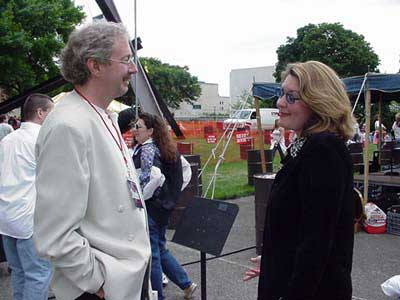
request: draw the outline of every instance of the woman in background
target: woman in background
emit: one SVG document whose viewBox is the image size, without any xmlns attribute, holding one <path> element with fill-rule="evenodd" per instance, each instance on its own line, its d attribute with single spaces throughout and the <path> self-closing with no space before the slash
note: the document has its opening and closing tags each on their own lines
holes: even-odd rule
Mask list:
<svg viewBox="0 0 400 300">
<path fill-rule="evenodd" d="M 133 150 L 133 161 L 136 168 L 140 168 L 140 173 L 139 177 L 144 199 L 146 200 L 146 204 L 150 234 L 150 240 L 152 253 L 151 276 L 151 280 L 152 288 L 158 292 L 158 300 L 164 300 L 162 286 L 162 273 L 164 272 L 168 278 L 183 290 L 185 299 L 190 299 L 198 286 L 190 280 L 186 272 L 176 260 L 166 247 L 166 239 L 165 235 L 170 216 L 179 197 L 183 182 L 182 163 L 176 146 L 169 133 L 166 125 L 162 119 L 157 116 L 146 113 L 141 113 L 139 118 L 133 126 L 133 131 L 134 137 L 137 143 Z"/>
</svg>

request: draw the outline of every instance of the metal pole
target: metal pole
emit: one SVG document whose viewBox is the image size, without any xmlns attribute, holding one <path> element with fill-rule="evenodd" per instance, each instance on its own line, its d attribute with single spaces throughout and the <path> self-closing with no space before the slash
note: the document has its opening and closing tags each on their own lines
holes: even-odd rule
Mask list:
<svg viewBox="0 0 400 300">
<path fill-rule="evenodd" d="M 259 101 L 257 97 L 254 97 L 254 101 L 256 110 L 257 128 L 259 140 L 259 145 L 261 161 L 262 173 L 265 174 L 266 172 L 266 162 L 264 148 L 264 144 L 262 131 L 261 118 L 260 114 Z"/>
<path fill-rule="evenodd" d="M 207 300 L 206 283 L 207 279 L 206 278 L 206 254 L 205 252 L 201 252 L 201 259 L 200 257 L 201 263 L 201 300 Z"/>
<path fill-rule="evenodd" d="M 134 59 L 136 67 L 138 66 L 137 45 L 137 2 L 138 1 L 134 0 L 134 42 L 135 40 L 134 47 Z M 137 81 L 137 74 L 135 74 L 135 85 L 134 89 L 135 99 L 135 115 L 137 119 L 138 117 L 138 103 L 139 103 L 138 99 L 137 86 L 138 86 Z"/>
<path fill-rule="evenodd" d="M 365 112 L 366 120 L 365 139 L 365 143 L 364 170 L 364 204 L 369 201 L 368 200 L 368 196 L 369 166 L 369 143 L 370 133 L 371 111 L 371 93 L 368 89 L 368 83 L 366 87 L 367 88 L 365 96 Z"/>
<path fill-rule="evenodd" d="M 382 107 L 383 97 L 382 99 L 383 93 L 380 93 L 379 97 L 378 108 L 378 120 L 379 124 L 378 135 L 378 141 L 379 165 L 381 165 L 381 159 L 382 141 L 383 134 L 382 121 Z"/>
</svg>

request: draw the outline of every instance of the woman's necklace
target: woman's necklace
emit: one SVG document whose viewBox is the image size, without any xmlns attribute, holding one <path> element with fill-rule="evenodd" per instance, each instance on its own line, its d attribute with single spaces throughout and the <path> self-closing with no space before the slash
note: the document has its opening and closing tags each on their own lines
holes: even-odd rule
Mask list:
<svg viewBox="0 0 400 300">
<path fill-rule="evenodd" d="M 291 147 L 290 148 L 290 154 L 294 159 L 297 156 L 304 144 L 307 140 L 307 137 L 302 137 L 300 138 L 296 138 L 293 142 Z"/>
</svg>

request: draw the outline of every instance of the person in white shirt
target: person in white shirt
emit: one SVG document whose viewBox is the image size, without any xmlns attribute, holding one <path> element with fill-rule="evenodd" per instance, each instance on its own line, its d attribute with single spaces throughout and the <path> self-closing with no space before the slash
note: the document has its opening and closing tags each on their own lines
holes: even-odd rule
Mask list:
<svg viewBox="0 0 400 300">
<path fill-rule="evenodd" d="M 395 142 L 400 142 L 400 113 L 397 113 L 395 116 L 395 120 L 392 126 L 392 127 L 394 138 L 397 141 Z"/>
<path fill-rule="evenodd" d="M 270 148 L 271 151 L 272 149 L 272 159 L 274 159 L 275 154 L 277 149 L 278 150 L 281 160 L 283 160 L 286 155 L 286 151 L 287 149 L 285 143 L 285 132 L 284 128 L 280 127 L 278 124 L 278 120 L 279 119 L 275 120 L 275 124 L 274 129 L 272 133 L 272 138 Z"/>
<path fill-rule="evenodd" d="M 13 131 L 14 131 L 13 127 L 7 123 L 7 117 L 5 114 L 1 114 L 3 115 L 0 115 L 0 141 L 7 135 Z"/>
<path fill-rule="evenodd" d="M 373 137 L 373 144 L 378 144 L 379 138 L 379 132 L 380 126 L 382 129 L 382 134 L 381 141 L 384 141 L 384 138 L 386 134 L 386 128 L 384 124 L 379 121 L 379 117 L 377 115 L 374 124 L 375 131 Z"/>
<path fill-rule="evenodd" d="M 32 94 L 27 98 L 23 107 L 23 112 L 26 121 L 22 123 L 20 128 L 7 135 L 2 141 L 0 147 L 0 232 L 3 236 L 3 245 L 7 261 L 11 270 L 11 278 L 13 294 L 13 300 L 33 299 L 38 300 L 47 300 L 48 292 L 51 276 L 51 266 L 48 260 L 44 260 L 37 255 L 32 239 L 33 231 L 33 220 L 36 198 L 35 180 L 36 164 L 34 150 L 36 141 L 41 125 L 54 106 L 51 98 L 42 94 Z"/>
</svg>

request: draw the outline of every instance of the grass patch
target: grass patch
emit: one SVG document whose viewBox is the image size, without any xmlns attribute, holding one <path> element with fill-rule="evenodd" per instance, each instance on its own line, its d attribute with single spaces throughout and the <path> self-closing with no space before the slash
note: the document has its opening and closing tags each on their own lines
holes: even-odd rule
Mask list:
<svg viewBox="0 0 400 300">
<path fill-rule="evenodd" d="M 218 169 L 214 195 L 214 199 L 218 199 L 222 200 L 242 197 L 254 194 L 254 186 L 248 186 L 247 160 L 240 159 L 240 147 L 233 139 L 228 146 L 224 156 L 224 160 Z M 193 153 L 200 155 L 203 168 L 210 155 L 213 148 L 215 148 L 216 144 L 207 144 L 205 140 L 201 138 L 194 139 L 186 139 L 185 142 L 193 142 Z M 203 174 L 203 194 L 205 191 L 210 181 L 220 154 L 225 145 L 225 141 L 222 141 L 215 154 L 215 158 L 211 159 Z M 275 170 L 279 169 L 280 162 L 279 155 L 276 155 L 273 165 Z M 212 186 L 211 186 L 207 195 L 208 198 L 211 198 L 212 192 Z M 265 145 L 265 149 L 269 149 L 269 145 Z"/>
<path fill-rule="evenodd" d="M 231 199 L 250 195 L 254 193 L 254 187 L 248 185 L 247 165 L 247 161 L 242 160 L 236 162 L 224 163 L 220 166 L 218 170 L 215 188 L 214 199 Z M 208 168 L 204 171 L 203 176 L 203 193 L 205 192 L 207 187 L 214 172 L 214 164 L 213 168 Z M 212 185 L 207 193 L 207 198 L 211 198 L 212 192 Z"/>
</svg>

